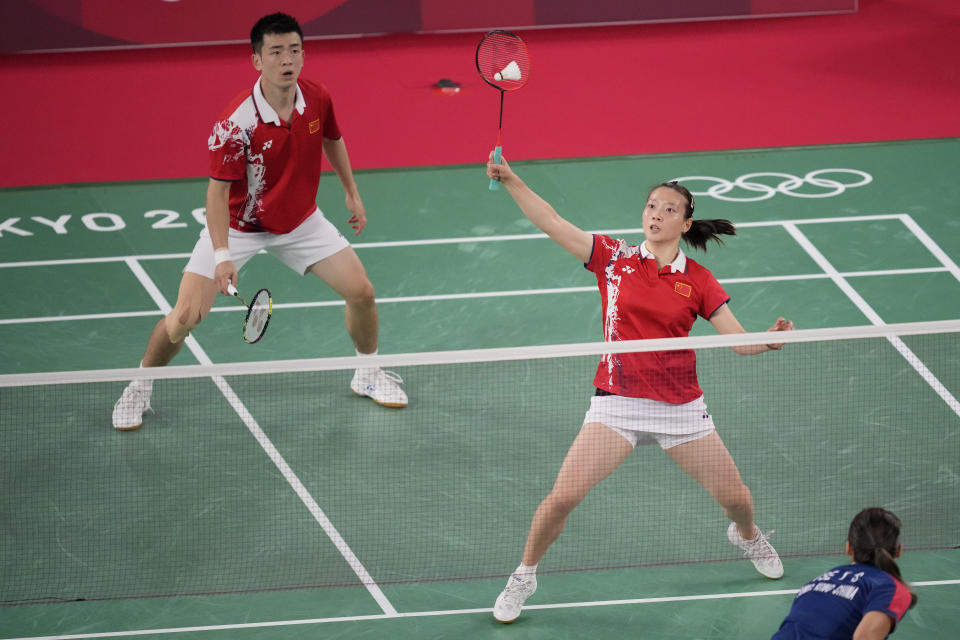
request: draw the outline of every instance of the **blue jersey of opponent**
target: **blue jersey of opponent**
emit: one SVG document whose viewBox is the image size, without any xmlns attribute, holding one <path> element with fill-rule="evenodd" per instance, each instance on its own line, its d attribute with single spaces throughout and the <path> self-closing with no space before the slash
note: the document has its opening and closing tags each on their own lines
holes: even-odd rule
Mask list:
<svg viewBox="0 0 960 640">
<path fill-rule="evenodd" d="M 891 618 L 892 630 L 910 606 L 911 594 L 905 585 L 889 574 L 873 566 L 862 564 L 852 564 L 835 568 L 817 577 L 801 588 L 793 603 L 791 610 L 771 640 L 833 640 L 850 639 L 865 614 L 871 611 L 881 611 Z"/>
</svg>

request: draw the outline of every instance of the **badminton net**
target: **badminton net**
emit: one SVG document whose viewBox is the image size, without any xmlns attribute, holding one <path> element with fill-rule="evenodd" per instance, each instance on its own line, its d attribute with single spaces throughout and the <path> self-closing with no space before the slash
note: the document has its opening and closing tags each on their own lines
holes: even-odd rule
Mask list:
<svg viewBox="0 0 960 640">
<path fill-rule="evenodd" d="M 589 405 L 594 375 L 601 353 L 693 349 L 708 409 L 754 498 L 758 526 L 777 531 L 771 540 L 783 557 L 838 555 L 850 518 L 864 506 L 885 506 L 905 522 L 904 543 L 911 549 L 943 549 L 959 544 L 960 510 L 943 508 L 955 502 L 960 472 L 960 338 L 960 321 L 801 331 L 778 334 L 784 350 L 751 357 L 737 356 L 731 345 L 769 343 L 770 333 L 645 341 L 379 356 L 375 363 L 401 374 L 412 401 L 405 410 L 388 409 L 352 394 L 348 387 L 357 358 L 0 376 L 0 478 L 0 604 L 223 593 L 481 578 L 506 575 L 518 564 L 533 511 L 548 492 Z M 743 554 L 725 539 L 727 520 L 712 499 L 655 445 L 639 448 L 571 514 L 564 532 L 541 562 L 540 572 L 590 570 L 739 560 Z M 109 423 L 113 405 L 130 379 L 154 377 L 152 407 L 138 432 L 116 432 Z"/>
</svg>

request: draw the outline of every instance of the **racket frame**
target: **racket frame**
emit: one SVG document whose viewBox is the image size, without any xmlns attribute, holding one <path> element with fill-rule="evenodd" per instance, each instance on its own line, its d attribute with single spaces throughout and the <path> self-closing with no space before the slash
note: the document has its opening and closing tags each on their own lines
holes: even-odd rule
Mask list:
<svg viewBox="0 0 960 640">
<path fill-rule="evenodd" d="M 262 288 L 256 292 L 250 304 L 248 305 L 235 287 L 232 282 L 228 282 L 227 289 L 228 293 L 238 299 L 247 309 L 241 329 L 241 336 L 246 344 L 254 344 L 263 338 L 266 332 L 267 327 L 272 316 L 272 296 L 268 289 Z M 247 327 L 254 309 L 255 302 L 262 292 L 266 292 L 268 302 L 267 313 L 267 317 L 258 337 L 252 341 L 247 339 Z"/>
<path fill-rule="evenodd" d="M 502 130 L 504 95 L 506 91 L 512 91 L 524 87 L 528 81 L 529 53 L 525 43 L 519 36 L 512 32 L 499 29 L 486 32 L 478 44 L 475 56 L 475 63 L 479 74 L 485 82 L 499 91 L 500 95 L 497 141 L 494 151 L 493 162 L 499 164 L 502 157 Z M 502 87 L 494 80 L 487 78 L 480 66 L 480 51 L 486 39 L 495 34 L 510 37 L 518 42 L 527 60 L 527 71 L 524 75 L 522 83 L 517 86 L 509 87 Z M 489 190 L 494 191 L 499 190 L 501 186 L 500 181 L 490 178 Z"/>
<path fill-rule="evenodd" d="M 265 334 L 272 315 L 272 296 L 268 289 L 260 288 L 253 297 L 251 303 L 247 305 L 247 310 L 242 327 L 242 337 L 247 344 L 254 344 L 260 341 Z M 267 314 L 263 326 L 258 335 L 254 340 L 247 339 L 247 328 L 256 307 L 256 302 L 260 294 L 266 292 L 267 300 Z M 243 302 L 243 299 L 237 295 L 238 298 Z"/>
</svg>

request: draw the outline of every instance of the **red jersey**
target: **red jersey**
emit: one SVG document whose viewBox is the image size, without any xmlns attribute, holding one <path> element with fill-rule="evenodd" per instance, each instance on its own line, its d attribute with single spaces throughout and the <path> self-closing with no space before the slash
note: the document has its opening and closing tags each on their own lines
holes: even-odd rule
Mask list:
<svg viewBox="0 0 960 640">
<path fill-rule="evenodd" d="M 334 140 L 341 138 L 330 96 L 325 86 L 302 79 L 298 81 L 295 107 L 289 123 L 283 121 L 265 99 L 258 80 L 252 90 L 240 94 L 231 101 L 214 127 L 208 142 L 211 178 L 231 182 L 229 202 L 231 228 L 248 232 L 288 233 L 294 229 L 316 209 L 316 197 L 321 171 L 323 137 Z"/>
<path fill-rule="evenodd" d="M 673 263 L 658 270 L 655 258 L 642 246 L 633 246 L 603 235 L 594 235 L 592 254 L 585 267 L 596 275 L 602 299 L 604 341 L 686 337 L 698 315 L 707 319 L 730 298 L 710 272 L 680 251 Z M 621 396 L 647 398 L 674 404 L 687 403 L 703 395 L 697 381 L 695 353 L 692 349 L 663 352 L 605 354 L 601 359 L 594 382 L 596 387 Z"/>
</svg>

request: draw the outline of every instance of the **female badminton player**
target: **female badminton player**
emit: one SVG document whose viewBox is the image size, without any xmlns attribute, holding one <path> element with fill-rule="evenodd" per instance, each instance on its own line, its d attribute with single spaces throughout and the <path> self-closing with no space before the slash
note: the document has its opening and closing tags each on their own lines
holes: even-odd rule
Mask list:
<svg viewBox="0 0 960 640">
<path fill-rule="evenodd" d="M 916 604 L 917 598 L 905 584 L 895 559 L 902 552 L 900 519 L 892 513 L 879 507 L 870 507 L 859 512 L 850 524 L 845 550 L 854 563 L 836 567 L 812 580 L 799 590 L 789 613 L 771 640 L 793 640 L 803 638 L 881 640 L 890 634 L 909 608 Z"/>
<path fill-rule="evenodd" d="M 691 351 L 603 355 L 593 383 L 596 389 L 581 429 L 567 453 L 553 487 L 534 514 L 520 564 L 495 602 L 494 616 L 499 622 L 510 623 L 519 616 L 524 602 L 536 590 L 536 567 L 549 547 L 559 537 L 568 516 L 596 484 L 615 470 L 637 446 L 656 443 L 686 472 L 707 490 L 732 521 L 727 531 L 728 541 L 742 549 L 760 573 L 773 580 L 782 577 L 783 569 L 779 556 L 755 524 L 752 495 L 716 430 L 697 381 L 695 357 Z M 689 190 L 675 182 L 660 184 L 649 193 L 641 216 L 646 240 L 638 247 L 607 236 L 585 232 L 563 218 L 516 175 L 505 160 L 494 162 L 492 152 L 487 167 L 488 178 L 499 180 L 529 220 L 595 274 L 602 299 L 605 341 L 687 336 L 697 315 L 707 319 L 720 334 L 746 333 L 727 304 L 729 297 L 711 273 L 680 250 L 681 238 L 690 246 L 705 251 L 707 242 L 736 232 L 727 220 L 693 220 L 694 202 Z M 782 348 L 782 343 L 734 347 L 738 354 L 753 355 Z M 791 322 L 779 317 L 769 331 L 785 331 L 794 328 Z"/>
</svg>

